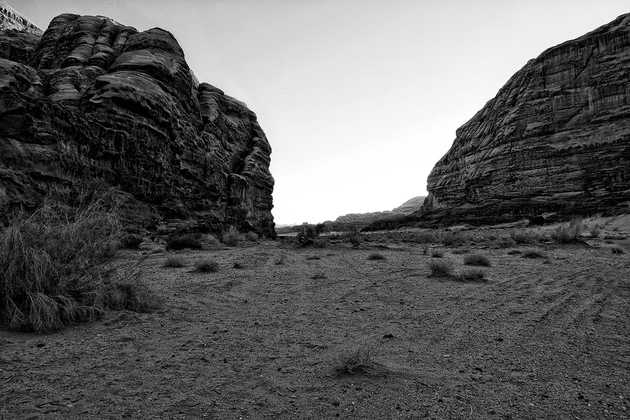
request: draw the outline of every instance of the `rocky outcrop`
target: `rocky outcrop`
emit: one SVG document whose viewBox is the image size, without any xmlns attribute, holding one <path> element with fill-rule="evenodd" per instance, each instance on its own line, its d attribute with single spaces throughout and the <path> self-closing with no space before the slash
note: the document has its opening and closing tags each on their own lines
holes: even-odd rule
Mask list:
<svg viewBox="0 0 630 420">
<path fill-rule="evenodd" d="M 425 221 L 482 223 L 512 220 L 525 217 L 535 218 L 549 212 L 565 215 L 601 212 L 630 211 L 630 13 L 590 33 L 547 50 L 514 75 L 492 100 L 468 122 L 457 130 L 456 138 L 450 150 L 435 166 L 428 179 L 428 197 L 419 216 Z"/>
<path fill-rule="evenodd" d="M 391 212 L 396 215 L 407 215 L 415 212 L 419 210 L 422 206 L 426 197 L 424 196 L 418 196 L 410 199 L 405 202 L 399 206 L 393 209 Z"/>
<path fill-rule="evenodd" d="M 187 64 L 181 47 L 169 32 L 157 28 L 141 32 L 106 18 L 65 14 L 55 18 L 40 39 L 29 34 L 10 32 L 0 33 L 0 214 L 7 215 L 11 209 L 22 206 L 33 207 L 50 191 L 70 188 L 80 182 L 99 181 L 128 193 L 135 203 L 132 208 L 145 208 L 140 221 L 148 226 L 171 221 L 186 221 L 192 228 L 214 232 L 222 231 L 229 225 L 273 236 L 272 200 L 273 180 L 269 171 L 271 148 L 253 113 L 242 103 L 207 83 L 198 84 Z"/>
<path fill-rule="evenodd" d="M 339 217 L 334 221 L 328 221 L 324 223 L 328 231 L 346 231 L 350 229 L 359 229 L 368 231 L 395 228 L 406 223 L 412 214 L 420 209 L 425 199 L 424 195 L 409 199 L 401 205 L 391 210 L 378 212 L 349 214 Z"/>
<path fill-rule="evenodd" d="M 16 10 L 10 5 L 7 2 L 0 0 L 0 30 L 13 30 L 25 32 L 40 36 L 43 32 L 26 17 Z"/>
<path fill-rule="evenodd" d="M 407 215 L 419 210 L 422 206 L 425 196 L 418 196 L 410 199 L 398 207 L 397 207 L 392 210 L 364 213 L 352 213 L 340 216 L 334 221 L 337 223 L 364 225 L 368 224 L 380 219 L 397 216 Z"/>
</svg>

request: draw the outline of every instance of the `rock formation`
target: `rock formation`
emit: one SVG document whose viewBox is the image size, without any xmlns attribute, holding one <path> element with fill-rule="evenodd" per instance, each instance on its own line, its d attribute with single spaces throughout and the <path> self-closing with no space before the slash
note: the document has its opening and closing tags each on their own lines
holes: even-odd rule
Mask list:
<svg viewBox="0 0 630 420">
<path fill-rule="evenodd" d="M 513 220 L 526 217 L 535 218 L 547 213 L 562 215 L 630 210 L 630 13 L 581 37 L 549 49 L 528 63 L 469 121 L 457 130 L 453 146 L 436 165 L 428 178 L 428 197 L 419 216 L 422 220 L 445 223 L 466 221 L 482 223 Z"/>
<path fill-rule="evenodd" d="M 419 210 L 422 206 L 426 197 L 424 196 L 417 196 L 408 200 L 399 206 L 394 209 L 390 212 L 396 215 L 406 215 L 411 214 Z"/>
<path fill-rule="evenodd" d="M 181 47 L 169 32 L 156 28 L 141 32 L 106 18 L 65 14 L 54 18 L 41 38 L 31 34 L 9 31 L 0 33 L 0 214 L 6 216 L 12 209 L 22 206 L 33 207 L 51 190 L 66 189 L 84 181 L 100 181 L 128 193 L 132 198 L 133 216 L 146 225 L 155 225 L 169 220 L 186 221 L 192 228 L 214 232 L 222 231 L 229 225 L 273 236 L 272 200 L 273 180 L 269 171 L 271 148 L 253 113 L 242 103 L 207 83 L 198 84 L 187 64 Z"/>
<path fill-rule="evenodd" d="M 380 219 L 396 216 L 408 215 L 417 211 L 421 208 L 425 198 L 424 196 L 417 196 L 419 197 L 414 197 L 392 210 L 366 213 L 353 213 L 340 216 L 332 223 L 339 223 L 350 224 L 365 225 Z"/>
<path fill-rule="evenodd" d="M 5 1 L 0 1 L 0 30 L 13 30 L 31 33 L 38 36 L 42 36 L 42 31 L 26 17 L 15 9 Z"/>
</svg>

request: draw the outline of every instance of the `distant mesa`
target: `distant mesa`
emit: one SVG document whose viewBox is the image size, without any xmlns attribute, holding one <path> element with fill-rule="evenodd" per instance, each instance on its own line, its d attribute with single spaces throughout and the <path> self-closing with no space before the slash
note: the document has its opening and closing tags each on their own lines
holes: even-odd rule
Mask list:
<svg viewBox="0 0 630 420">
<path fill-rule="evenodd" d="M 392 210 L 364 213 L 353 213 L 340 216 L 333 221 L 329 220 L 322 223 L 325 230 L 329 232 L 344 231 L 355 229 L 363 229 L 369 226 L 374 226 L 373 230 L 377 230 L 381 226 L 398 225 L 401 220 L 405 220 L 420 209 L 425 199 L 425 196 L 418 196 L 410 199 Z M 301 225 L 276 225 L 277 234 L 288 234 L 300 231 L 304 225 L 308 225 L 308 222 Z"/>
<path fill-rule="evenodd" d="M 455 140 L 451 148 L 434 167 L 428 179 L 429 195 L 420 211 L 414 215 L 425 223 L 486 223 L 510 221 L 522 218 L 539 218 L 546 213 L 564 216 L 578 214 L 630 212 L 630 13 L 581 37 L 546 50 L 538 58 L 531 60 L 469 121 L 457 130 Z"/>
<path fill-rule="evenodd" d="M 340 216 L 333 222 L 349 224 L 365 225 L 381 219 L 398 216 L 408 215 L 417 211 L 421 208 L 425 198 L 424 196 L 418 196 L 410 199 L 398 207 L 392 210 L 366 213 L 356 213 Z"/>
<path fill-rule="evenodd" d="M 231 226 L 269 236 L 275 235 L 271 211 L 274 181 L 269 170 L 271 148 L 253 112 L 242 103 L 207 83 L 198 83 L 187 64 L 181 47 L 169 32 L 156 28 L 142 32 L 104 17 L 64 14 L 54 18 L 41 38 L 30 25 L 20 32 L 12 30 L 0 32 L 0 88 L 2 95 L 0 106 L 0 223 L 6 222 L 12 211 L 21 208 L 35 208 L 49 192 L 69 192 L 83 184 L 102 184 L 122 191 L 126 221 L 148 228 L 172 228 L 220 232 Z"/>
</svg>

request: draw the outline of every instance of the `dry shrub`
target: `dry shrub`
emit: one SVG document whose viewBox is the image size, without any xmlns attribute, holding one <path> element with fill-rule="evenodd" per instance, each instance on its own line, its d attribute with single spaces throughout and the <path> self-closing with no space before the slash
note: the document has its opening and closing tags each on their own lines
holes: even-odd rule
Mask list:
<svg viewBox="0 0 630 420">
<path fill-rule="evenodd" d="M 215 261 L 206 259 L 205 260 L 201 260 L 196 262 L 195 265 L 195 272 L 204 273 L 211 273 L 218 272 L 219 268 L 219 264 Z"/>
<path fill-rule="evenodd" d="M 463 282 L 483 282 L 487 281 L 484 271 L 477 269 L 469 269 L 460 273 L 455 276 L 455 280 Z"/>
<path fill-rule="evenodd" d="M 230 246 L 238 246 L 238 245 L 243 239 L 243 235 L 241 235 L 239 231 L 234 226 L 230 226 L 230 227 L 222 236 L 222 242 L 227 245 Z"/>
<path fill-rule="evenodd" d="M 464 264 L 466 265 L 477 266 L 483 266 L 487 267 L 491 266 L 491 264 L 488 258 L 482 255 L 476 254 L 472 254 L 464 257 Z"/>
<path fill-rule="evenodd" d="M 623 248 L 616 246 L 614 247 L 612 247 L 611 250 L 612 253 L 617 255 L 624 254 L 625 252 Z"/>
<path fill-rule="evenodd" d="M 384 260 L 387 258 L 381 254 L 377 253 L 372 253 L 366 258 L 369 260 Z"/>
<path fill-rule="evenodd" d="M 443 258 L 444 254 L 442 251 L 437 250 L 433 250 L 431 253 L 431 257 L 434 258 Z"/>
<path fill-rule="evenodd" d="M 522 252 L 522 258 L 534 259 L 541 258 L 546 258 L 546 256 L 544 252 L 540 250 L 536 249 L 528 249 Z"/>
<path fill-rule="evenodd" d="M 172 268 L 179 268 L 183 267 L 187 264 L 186 263 L 185 259 L 181 256 L 177 255 L 168 255 L 163 265 L 163 267 Z"/>
<path fill-rule="evenodd" d="M 140 280 L 140 271 L 137 269 L 129 270 L 118 270 L 104 280 L 104 286 L 101 296 L 102 306 L 115 310 L 127 310 L 144 313 L 153 311 L 161 306 L 161 303 L 148 287 Z"/>
<path fill-rule="evenodd" d="M 423 231 L 419 232 L 411 232 L 407 240 L 410 242 L 420 243 L 425 244 L 438 242 L 438 236 L 435 232 L 431 231 Z"/>
<path fill-rule="evenodd" d="M 577 218 L 572 220 L 567 224 L 558 226 L 552 233 L 552 238 L 557 242 L 561 244 L 566 244 L 578 242 L 580 236 L 584 230 L 584 224 L 582 219 Z"/>
<path fill-rule="evenodd" d="M 322 249 L 327 247 L 328 245 L 328 240 L 324 238 L 316 238 L 315 240 L 314 238 L 312 245 L 314 248 L 318 248 Z"/>
<path fill-rule="evenodd" d="M 601 234 L 601 226 L 597 225 L 595 225 L 590 229 L 590 233 L 591 237 L 595 238 L 599 238 L 599 237 Z"/>
<path fill-rule="evenodd" d="M 241 263 L 237 262 L 236 262 L 234 263 L 233 264 L 233 268 L 236 269 L 242 269 L 246 267 Z"/>
<path fill-rule="evenodd" d="M 452 277 L 453 273 L 453 265 L 451 261 L 445 260 L 433 260 L 428 262 L 428 266 L 431 272 L 430 277 Z"/>
<path fill-rule="evenodd" d="M 280 254 L 280 255 L 275 261 L 275 265 L 285 265 L 287 259 L 286 254 L 282 253 L 284 254 Z"/>
<path fill-rule="evenodd" d="M 144 239 L 141 235 L 133 234 L 126 234 L 121 237 L 120 242 L 120 247 L 124 249 L 128 249 L 137 250 Z"/>
<path fill-rule="evenodd" d="M 531 230 L 519 230 L 517 231 L 512 231 L 510 235 L 511 239 L 517 244 L 533 244 L 538 242 L 543 238 L 539 232 Z"/>
<path fill-rule="evenodd" d="M 256 232 L 250 231 L 248 231 L 245 235 L 245 239 L 252 242 L 256 242 L 259 240 L 259 236 Z"/>
<path fill-rule="evenodd" d="M 175 235 L 168 238 L 166 246 L 166 250 L 174 250 L 193 249 L 198 250 L 202 248 L 201 239 L 201 235 L 197 234 L 178 234 L 180 235 Z"/>
<path fill-rule="evenodd" d="M 312 246 L 316 238 L 318 238 L 320 234 L 324 232 L 325 228 L 324 224 L 311 225 L 305 223 L 299 227 L 299 230 L 295 238 L 295 243 L 297 247 L 303 247 Z"/>
<path fill-rule="evenodd" d="M 444 231 L 446 232 L 442 232 L 440 239 L 443 244 L 448 247 L 455 246 L 460 246 L 464 244 L 466 240 L 466 238 L 464 234 L 460 232 Z"/>
<path fill-rule="evenodd" d="M 494 247 L 501 249 L 502 248 L 507 248 L 514 247 L 516 244 L 515 240 L 511 237 L 500 237 L 493 240 L 494 243 Z"/>
<path fill-rule="evenodd" d="M 361 244 L 363 240 L 363 238 L 358 228 L 353 226 L 350 230 L 343 235 L 344 242 L 345 241 L 351 244 L 353 248 L 358 248 Z"/>
<path fill-rule="evenodd" d="M 357 348 L 343 353 L 339 358 L 339 363 L 335 369 L 338 375 L 349 375 L 368 374 L 373 373 L 377 370 L 379 366 L 374 359 L 376 352 L 373 346 L 366 345 L 362 345 Z"/>
<path fill-rule="evenodd" d="M 209 246 L 209 247 L 214 248 L 222 246 L 222 244 L 214 235 L 210 234 L 205 234 L 207 235 L 204 235 L 201 241 Z"/>
<path fill-rule="evenodd" d="M 102 264 L 114 256 L 121 230 L 120 222 L 114 211 L 108 208 L 102 199 L 76 208 L 71 208 L 58 203 L 48 201 L 38 210 L 30 216 L 19 216 L 0 236 L 0 323 L 12 329 L 41 332 L 57 330 L 70 323 L 94 319 L 104 309 L 99 299 L 103 293 Z"/>
</svg>

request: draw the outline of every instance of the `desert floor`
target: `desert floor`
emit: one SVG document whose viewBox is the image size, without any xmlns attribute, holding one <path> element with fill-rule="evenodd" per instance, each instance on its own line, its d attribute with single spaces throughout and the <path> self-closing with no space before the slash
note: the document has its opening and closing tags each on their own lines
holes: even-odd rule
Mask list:
<svg viewBox="0 0 630 420">
<path fill-rule="evenodd" d="M 526 247 L 498 248 L 482 244 L 463 248 L 440 248 L 461 272 L 466 251 L 488 256 L 493 266 L 485 268 L 487 283 L 465 283 L 430 277 L 423 245 L 393 242 L 364 244 L 359 250 L 341 242 L 322 249 L 297 249 L 281 242 L 265 242 L 257 245 L 209 251 L 182 251 L 189 264 L 183 268 L 162 268 L 167 253 L 121 252 L 120 263 L 141 266 L 143 279 L 164 301 L 162 308 L 155 313 L 109 312 L 102 321 L 74 326 L 54 334 L 38 335 L 0 331 L 0 418 L 333 418 L 630 418 L 630 247 L 626 241 L 616 241 L 627 253 L 612 254 L 610 241 L 593 245 L 541 245 L 549 259 L 526 259 L 509 251 Z M 373 367 L 350 375 L 336 370 L 356 349 L 368 349 Z M 218 273 L 192 273 L 194 261 L 207 257 L 219 262 Z M 367 260 L 374 251 L 383 255 L 386 260 Z M 236 261 L 245 268 L 232 268 Z"/>
</svg>

